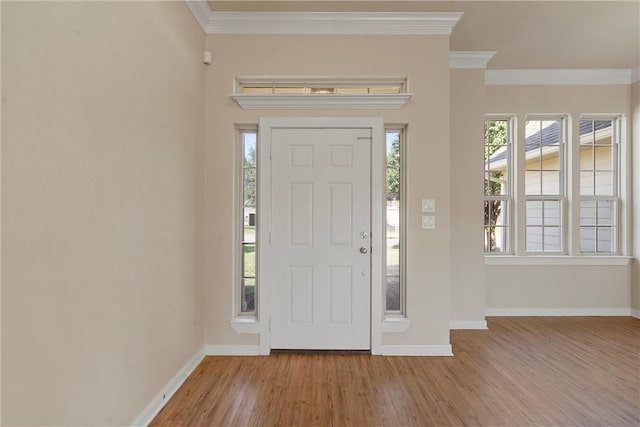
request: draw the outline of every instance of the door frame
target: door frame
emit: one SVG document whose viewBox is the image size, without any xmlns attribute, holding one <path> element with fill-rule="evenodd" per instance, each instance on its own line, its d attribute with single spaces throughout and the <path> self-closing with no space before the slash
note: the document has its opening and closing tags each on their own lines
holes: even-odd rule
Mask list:
<svg viewBox="0 0 640 427">
<path fill-rule="evenodd" d="M 371 215 L 371 309 L 370 330 L 371 354 L 381 354 L 382 346 L 382 334 L 384 278 L 383 235 L 384 226 L 383 219 L 383 204 L 385 191 L 384 123 L 381 117 L 260 117 L 259 122 L 257 153 L 259 163 L 258 176 L 257 208 L 260 213 L 257 218 L 258 233 L 257 242 L 258 313 L 260 327 L 259 340 L 259 355 L 269 355 L 271 350 L 271 336 L 270 332 L 271 308 L 272 253 L 270 239 L 272 219 L 271 190 L 272 184 L 271 155 L 272 129 L 347 129 L 352 128 L 371 129 Z"/>
</svg>

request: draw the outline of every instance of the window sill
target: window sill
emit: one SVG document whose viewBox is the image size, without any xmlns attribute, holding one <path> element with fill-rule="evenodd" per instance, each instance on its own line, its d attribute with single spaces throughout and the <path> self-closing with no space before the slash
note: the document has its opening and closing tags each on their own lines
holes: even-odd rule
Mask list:
<svg viewBox="0 0 640 427">
<path fill-rule="evenodd" d="M 241 334 L 258 334 L 260 331 L 260 323 L 256 317 L 250 316 L 245 317 L 237 317 L 231 320 L 229 323 L 236 333 Z"/>
<path fill-rule="evenodd" d="M 593 256 L 589 255 L 579 256 L 541 256 L 537 255 L 525 256 L 495 256 L 485 256 L 485 265 L 496 266 L 511 266 L 544 265 L 575 266 L 624 266 L 629 265 L 630 257 L 624 256 Z"/>
<path fill-rule="evenodd" d="M 382 333 L 401 333 L 406 331 L 411 325 L 411 321 L 407 318 L 403 316 L 385 316 L 385 317 L 382 323 Z"/>
<path fill-rule="evenodd" d="M 400 94 L 329 94 L 311 95 L 289 94 L 231 94 L 230 97 L 234 99 L 242 109 L 248 110 L 263 109 L 276 109 L 280 110 L 289 109 L 344 109 L 348 110 L 355 109 L 401 109 L 413 95 L 410 93 L 402 93 Z"/>
</svg>

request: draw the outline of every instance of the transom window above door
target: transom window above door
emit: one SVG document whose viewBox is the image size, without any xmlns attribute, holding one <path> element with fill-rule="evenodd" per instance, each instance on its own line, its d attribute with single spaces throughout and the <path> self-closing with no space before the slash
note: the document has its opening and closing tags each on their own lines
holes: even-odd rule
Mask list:
<svg viewBox="0 0 640 427">
<path fill-rule="evenodd" d="M 304 78 L 282 77 L 240 77 L 235 79 L 234 88 L 234 93 L 230 95 L 243 109 L 329 109 L 333 110 L 346 109 L 401 109 L 413 95 L 407 92 L 407 77 L 382 77 L 332 78 L 324 77 Z"/>
<path fill-rule="evenodd" d="M 337 79 L 319 78 L 307 79 L 285 78 L 238 78 L 236 82 L 236 93 L 247 94 L 294 94 L 315 95 L 338 94 L 395 94 L 406 93 L 407 78 L 374 78 L 370 79 L 362 78 L 345 78 Z"/>
</svg>

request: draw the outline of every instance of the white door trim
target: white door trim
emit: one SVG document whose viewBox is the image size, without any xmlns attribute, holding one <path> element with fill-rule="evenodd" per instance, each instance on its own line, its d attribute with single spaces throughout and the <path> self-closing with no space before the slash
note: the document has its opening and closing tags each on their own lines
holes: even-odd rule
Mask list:
<svg viewBox="0 0 640 427">
<path fill-rule="evenodd" d="M 257 152 L 259 161 L 258 176 L 258 231 L 257 242 L 258 248 L 257 271 L 259 284 L 258 295 L 258 316 L 260 320 L 260 355 L 270 355 L 271 347 L 270 322 L 271 316 L 271 274 L 272 252 L 269 242 L 272 218 L 271 193 L 271 172 L 270 151 L 272 128 L 364 128 L 372 130 L 371 179 L 371 243 L 372 247 L 371 256 L 372 269 L 371 274 L 371 351 L 374 355 L 382 353 L 383 285 L 384 281 L 382 232 L 384 228 L 383 217 L 384 185 L 384 123 L 382 118 L 372 117 L 280 117 L 274 118 L 266 117 L 259 120 L 259 141 Z"/>
</svg>

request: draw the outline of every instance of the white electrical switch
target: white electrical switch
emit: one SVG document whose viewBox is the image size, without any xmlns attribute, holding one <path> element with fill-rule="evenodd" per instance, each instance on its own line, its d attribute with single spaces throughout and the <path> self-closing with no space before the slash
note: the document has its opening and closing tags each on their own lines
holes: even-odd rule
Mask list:
<svg viewBox="0 0 640 427">
<path fill-rule="evenodd" d="M 425 229 L 435 229 L 435 216 L 422 216 L 422 228 Z"/>
<path fill-rule="evenodd" d="M 435 212 L 435 200 L 433 199 L 422 199 L 422 212 Z"/>
</svg>

